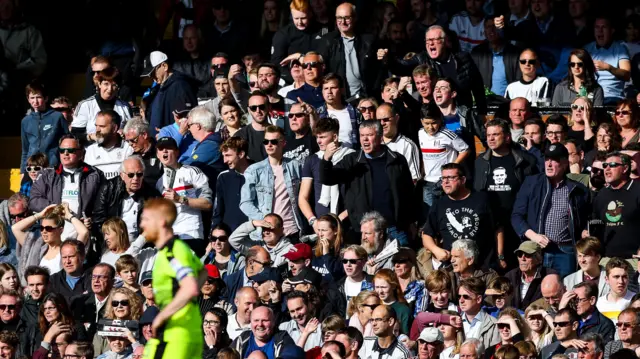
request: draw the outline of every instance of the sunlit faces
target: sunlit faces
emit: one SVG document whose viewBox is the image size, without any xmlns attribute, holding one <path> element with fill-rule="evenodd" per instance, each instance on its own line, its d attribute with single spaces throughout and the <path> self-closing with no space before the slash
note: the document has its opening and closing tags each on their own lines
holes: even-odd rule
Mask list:
<svg viewBox="0 0 640 359">
<path fill-rule="evenodd" d="M 309 20 L 309 17 L 307 13 L 299 11 L 292 9 L 291 12 L 291 16 L 295 27 L 299 30 L 303 31 L 307 28 Z"/>
<path fill-rule="evenodd" d="M 368 254 L 373 254 L 378 253 L 382 246 L 383 236 L 379 231 L 376 231 L 374 221 L 369 221 L 361 224 L 361 244 Z"/>
<path fill-rule="evenodd" d="M 416 88 L 422 99 L 427 99 L 431 97 L 433 90 L 433 82 L 431 78 L 427 75 L 417 75 L 413 77 Z"/>
<path fill-rule="evenodd" d="M 369 127 L 361 127 L 359 130 L 359 135 L 361 146 L 363 150 L 366 154 L 370 154 L 378 150 L 380 146 L 382 141 L 382 137 L 377 133 L 375 128 Z"/>
<path fill-rule="evenodd" d="M 445 44 L 445 40 L 446 36 L 443 30 L 439 29 L 432 29 L 426 32 L 425 38 L 426 48 L 428 54 L 431 59 L 436 59 L 444 54 Z"/>
<path fill-rule="evenodd" d="M 524 50 L 520 55 L 519 62 L 519 66 L 523 76 L 534 77 L 536 76 L 536 71 L 538 63 L 537 56 L 533 51 L 529 50 Z"/>
<path fill-rule="evenodd" d="M 45 97 L 40 93 L 30 93 L 28 96 L 28 101 L 31 107 L 37 111 L 40 112 L 44 111 L 46 108 L 46 97 Z"/>
<path fill-rule="evenodd" d="M 236 129 L 240 128 L 241 124 L 241 117 L 239 109 L 233 106 L 223 105 L 220 112 L 223 120 L 226 126 L 231 128 Z"/>
<path fill-rule="evenodd" d="M 357 276 L 361 274 L 366 263 L 366 258 L 359 258 L 355 252 L 351 250 L 344 251 L 342 262 L 345 273 L 348 277 L 352 277 Z"/>
<path fill-rule="evenodd" d="M 322 88 L 322 94 L 324 99 L 327 104 L 332 105 L 336 105 L 342 103 L 342 91 L 338 82 L 338 80 L 330 80 L 323 83 Z"/>
<path fill-rule="evenodd" d="M 229 94 L 230 92 L 230 84 L 228 78 L 218 77 L 214 79 L 214 86 L 217 93 L 218 97 L 223 98 Z"/>
</svg>

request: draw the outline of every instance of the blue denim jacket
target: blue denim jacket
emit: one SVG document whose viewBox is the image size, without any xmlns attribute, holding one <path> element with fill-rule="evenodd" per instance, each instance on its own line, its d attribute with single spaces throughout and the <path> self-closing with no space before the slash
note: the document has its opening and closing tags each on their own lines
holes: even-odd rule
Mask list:
<svg viewBox="0 0 640 359">
<path fill-rule="evenodd" d="M 245 183 L 241 188 L 240 208 L 247 216 L 251 220 L 261 220 L 273 210 L 273 200 L 275 184 L 275 179 L 268 157 L 264 160 L 256 163 L 248 167 L 244 173 L 245 179 Z M 296 223 L 299 229 L 303 228 L 305 222 L 298 208 L 298 197 L 301 180 L 301 164 L 296 160 L 283 158 L 282 162 L 284 178 L 288 193 L 295 216 Z"/>
</svg>

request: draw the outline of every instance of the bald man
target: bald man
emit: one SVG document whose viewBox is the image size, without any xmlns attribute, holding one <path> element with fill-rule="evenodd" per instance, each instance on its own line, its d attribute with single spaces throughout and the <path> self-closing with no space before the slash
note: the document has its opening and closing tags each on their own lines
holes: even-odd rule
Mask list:
<svg viewBox="0 0 640 359">
<path fill-rule="evenodd" d="M 532 303 L 541 306 L 547 310 L 550 315 L 555 316 L 555 314 L 559 309 L 559 304 L 562 297 L 566 290 L 566 289 L 559 275 L 555 274 L 549 274 L 543 278 L 540 287 L 542 298 Z"/>
<path fill-rule="evenodd" d="M 264 267 L 270 267 L 272 263 L 269 252 L 261 246 L 252 246 L 247 252 L 245 268 L 229 275 L 224 278 L 225 288 L 222 294 L 221 298 L 227 302 L 232 304 L 234 310 L 237 310 L 235 299 L 238 290 L 244 287 L 251 287 L 252 285 L 248 278 L 262 271 Z"/>
<path fill-rule="evenodd" d="M 268 359 L 268 357 L 263 352 L 259 350 L 256 350 L 252 352 L 251 353 L 247 358 L 248 359 Z"/>
<path fill-rule="evenodd" d="M 324 60 L 327 71 L 338 74 L 346 83 L 345 89 L 347 98 L 360 94 L 363 97 L 373 95 L 375 77 L 380 64 L 376 60 L 374 44 L 375 37 L 368 34 L 360 34 L 355 31 L 357 22 L 355 6 L 349 3 L 344 3 L 336 8 L 336 31 L 324 36 L 320 43 L 321 54 Z"/>
<path fill-rule="evenodd" d="M 395 310 L 389 306 L 385 305 L 379 305 L 373 311 L 371 318 L 373 325 L 373 331 L 375 336 L 365 338 L 362 346 L 359 352 L 359 357 L 364 358 L 380 358 L 384 353 L 388 359 L 402 359 L 411 357 L 410 353 L 400 341 L 399 342 L 393 332 L 394 327 L 397 322 L 397 316 Z"/>
<path fill-rule="evenodd" d="M 509 116 L 511 126 L 510 130 L 511 130 L 512 141 L 517 143 L 524 132 L 524 124 L 527 119 L 531 116 L 530 105 L 529 101 L 525 98 L 521 97 L 517 97 L 519 98 L 512 99 L 510 103 Z"/>
<path fill-rule="evenodd" d="M 229 317 L 227 328 L 227 332 L 231 340 L 233 340 L 245 331 L 250 330 L 250 316 L 255 307 L 258 302 L 258 294 L 256 290 L 251 287 L 241 287 L 236 293 L 234 303 L 238 311 L 234 315 Z"/>
<path fill-rule="evenodd" d="M 289 346 L 295 346 L 294 342 L 286 332 L 277 330 L 274 313 L 270 308 L 261 306 L 254 309 L 251 313 L 250 331 L 246 331 L 242 333 L 233 341 L 231 346 L 239 352 L 243 358 L 257 350 L 263 351 L 269 358 L 274 358 L 278 357 L 283 349 Z"/>
<path fill-rule="evenodd" d="M 383 129 L 383 142 L 389 149 L 402 155 L 407 161 L 413 181 L 416 183 L 420 177 L 420 153 L 416 144 L 410 139 L 399 132 L 398 128 L 398 124 L 400 120 L 399 116 L 390 104 L 384 103 L 377 108 L 376 113 L 376 118 L 381 121 Z"/>
</svg>

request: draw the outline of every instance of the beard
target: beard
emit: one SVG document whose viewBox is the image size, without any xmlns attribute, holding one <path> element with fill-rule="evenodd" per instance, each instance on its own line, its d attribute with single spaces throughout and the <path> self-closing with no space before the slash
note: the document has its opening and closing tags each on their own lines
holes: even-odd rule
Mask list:
<svg viewBox="0 0 640 359">
<path fill-rule="evenodd" d="M 380 244 L 378 241 L 374 241 L 373 245 L 372 243 L 371 245 L 368 241 L 364 241 L 362 245 L 365 250 L 366 250 L 367 254 L 371 255 L 376 253 L 379 249 L 380 248 Z"/>
</svg>

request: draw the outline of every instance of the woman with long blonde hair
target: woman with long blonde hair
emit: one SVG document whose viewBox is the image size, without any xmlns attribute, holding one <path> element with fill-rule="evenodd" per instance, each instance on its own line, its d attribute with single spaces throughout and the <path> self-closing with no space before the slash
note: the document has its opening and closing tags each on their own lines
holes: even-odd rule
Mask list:
<svg viewBox="0 0 640 359">
<path fill-rule="evenodd" d="M 347 315 L 349 318 L 349 326 L 355 327 L 357 329 L 365 336 L 374 336 L 372 324 L 370 321 L 373 310 L 382 303 L 377 293 L 373 291 L 362 291 L 356 296 L 352 298 L 349 302 L 347 310 Z"/>
<path fill-rule="evenodd" d="M 525 317 L 530 328 L 530 332 L 531 340 L 535 345 L 538 351 L 539 351 L 545 346 L 551 343 L 554 337 L 553 322 L 553 318 L 540 306 L 532 304 L 525 311 Z"/>
<path fill-rule="evenodd" d="M 585 97 L 577 97 L 572 103 L 570 107 L 571 109 L 571 114 L 568 123 L 570 127 L 568 134 L 568 137 L 574 139 L 584 147 L 584 143 L 591 140 L 595 135 L 593 128 L 596 124 L 595 121 L 595 113 L 591 101 Z"/>
<path fill-rule="evenodd" d="M 117 320 L 139 320 L 142 314 L 142 301 L 138 295 L 127 288 L 121 287 L 112 290 L 107 300 L 105 307 L 105 312 L 104 316 L 106 319 Z M 107 339 L 99 335 L 94 335 L 93 344 L 95 356 L 97 356 L 109 350 Z M 136 341 L 129 332 L 126 337 L 133 343 Z"/>
<path fill-rule="evenodd" d="M 458 359 L 459 357 L 460 346 L 461 346 L 465 339 L 464 331 L 462 327 L 455 327 L 450 323 L 446 323 L 442 321 L 437 324 L 437 328 L 442 332 L 444 339 L 444 348 L 441 354 L 441 358 Z M 444 310 L 440 313 L 452 316 L 459 316 L 458 312 L 450 310 Z"/>
<path fill-rule="evenodd" d="M 18 274 L 22 278 L 27 267 L 32 266 L 39 266 L 47 268 L 52 275 L 62 270 L 60 250 L 63 239 L 62 234 L 67 221 L 71 223 L 77 232 L 77 240 L 86 245 L 89 238 L 89 231 L 83 222 L 71 214 L 68 203 L 64 202 L 60 205 L 51 204 L 40 212 L 25 218 L 12 226 L 11 229 L 19 245 L 16 252 L 19 259 Z M 32 231 L 34 225 L 37 231 Z M 36 223 L 40 221 L 39 227 Z"/>
<path fill-rule="evenodd" d="M 326 281 L 338 280 L 344 277 L 344 269 L 339 256 L 343 243 L 343 231 L 341 222 L 336 214 L 326 214 L 317 219 L 317 233 L 318 239 L 314 251 L 314 256 L 311 263 L 313 268 L 321 274 Z"/>
<path fill-rule="evenodd" d="M 381 301 L 395 310 L 400 327 L 400 333 L 408 335 L 409 333 L 409 324 L 411 321 L 412 316 L 411 311 L 405 299 L 396 274 L 390 269 L 385 269 L 378 270 L 373 279 L 374 287 L 379 296 Z"/>
</svg>

